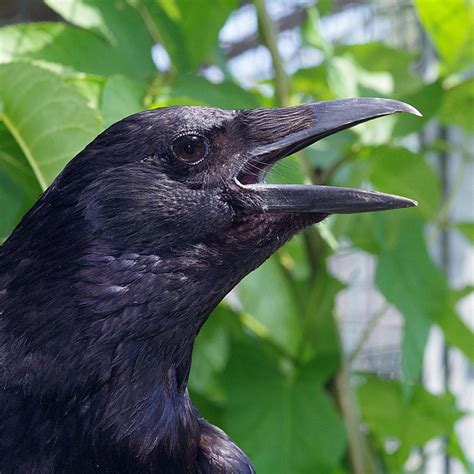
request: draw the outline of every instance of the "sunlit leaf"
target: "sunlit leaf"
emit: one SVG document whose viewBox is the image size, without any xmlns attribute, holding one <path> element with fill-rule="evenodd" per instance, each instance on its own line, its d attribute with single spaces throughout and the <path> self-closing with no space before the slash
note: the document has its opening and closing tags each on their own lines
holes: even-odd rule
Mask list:
<svg viewBox="0 0 474 474">
<path fill-rule="evenodd" d="M 383 71 L 389 72 L 393 78 L 394 92 L 396 96 L 399 96 L 420 88 L 423 84 L 422 79 L 412 72 L 412 64 L 417 55 L 412 51 L 408 51 L 405 49 L 391 47 L 381 42 L 370 42 L 372 43 L 349 45 L 341 45 L 336 48 L 336 53 L 341 56 L 348 54 L 363 68 L 367 71 L 376 73 Z"/>
<path fill-rule="evenodd" d="M 315 7 L 310 7 L 307 11 L 308 16 L 304 22 L 301 29 L 303 39 L 307 44 L 324 52 L 325 56 L 331 56 L 333 53 L 333 47 L 331 43 L 322 36 L 320 25 L 319 10 Z"/>
<path fill-rule="evenodd" d="M 415 5 L 422 24 L 432 39 L 440 55 L 448 64 L 452 64 L 459 60 L 464 48 L 470 48 L 472 53 L 472 44 L 468 44 L 474 23 L 474 14 L 472 2 L 464 0 L 446 0 L 439 2 L 431 0 L 415 0 Z"/>
<path fill-rule="evenodd" d="M 119 0 L 96 2 L 92 2 L 85 0 L 45 0 L 45 3 L 58 13 L 66 20 L 74 25 L 99 33 L 115 48 L 121 53 L 123 60 L 126 64 L 127 69 L 133 69 L 136 77 L 146 78 L 152 74 L 155 69 L 152 61 L 151 50 L 153 44 L 151 36 L 143 19 L 137 9 L 133 8 L 127 0 Z"/>
<path fill-rule="evenodd" d="M 7 26 L 0 29 L 0 62 L 10 62 L 16 60 L 29 60 L 48 64 L 57 65 L 77 71 L 91 74 L 104 75 L 126 73 L 133 76 L 137 75 L 137 70 L 129 66 L 118 49 L 113 47 L 104 40 L 91 32 L 60 23 L 31 23 Z"/>
<path fill-rule="evenodd" d="M 144 0 L 148 20 L 154 25 L 159 42 L 163 44 L 176 68 L 182 72 L 188 70 L 195 70 L 211 55 L 212 51 L 218 44 L 218 34 L 232 10 L 236 8 L 239 3 L 235 0 L 217 0 L 212 3 L 212 7 L 205 7 L 199 2 L 191 0 Z"/>
<path fill-rule="evenodd" d="M 465 237 L 472 243 L 474 243 L 474 223 L 472 222 L 464 222 L 460 223 L 457 223 L 456 226 L 457 229 L 462 232 Z"/>
<path fill-rule="evenodd" d="M 20 148 L 39 186 L 44 190 L 69 160 L 100 132 L 102 125 L 98 114 L 88 107 L 84 98 L 70 87 L 66 85 L 54 74 L 26 63 L 0 65 L 0 100 L 3 106 L 0 115 L 1 120 Z"/>
<path fill-rule="evenodd" d="M 376 72 L 370 72 L 361 67 L 349 53 L 345 55 L 336 57 L 328 61 L 328 83 L 332 91 L 340 98 L 366 96 L 389 95 L 393 90 L 393 77 L 389 73 L 384 71 Z"/>
<path fill-rule="evenodd" d="M 105 127 L 129 115 L 143 110 L 143 104 L 144 90 L 141 84 L 131 80 L 123 76 L 112 76 L 105 83 L 102 94 L 102 110 Z"/>
<path fill-rule="evenodd" d="M 385 452 L 385 456 L 401 454 L 398 466 L 401 468 L 412 448 L 423 446 L 430 439 L 441 436 L 448 436 L 452 433 L 454 424 L 463 414 L 456 407 L 454 397 L 449 394 L 440 396 L 431 394 L 418 384 L 411 387 L 411 396 L 407 397 L 403 386 L 399 381 L 384 380 L 367 375 L 363 384 L 357 390 L 363 419 L 367 424 L 372 435 L 378 439 L 378 445 L 383 447 L 388 440 L 395 446 L 395 453 Z"/>
</svg>

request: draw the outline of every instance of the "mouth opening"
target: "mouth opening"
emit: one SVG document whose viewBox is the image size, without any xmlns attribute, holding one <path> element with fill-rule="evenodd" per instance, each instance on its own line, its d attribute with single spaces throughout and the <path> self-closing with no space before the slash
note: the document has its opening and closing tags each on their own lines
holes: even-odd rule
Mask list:
<svg viewBox="0 0 474 474">
<path fill-rule="evenodd" d="M 268 172 L 276 162 L 291 155 L 325 137 L 367 121 L 395 113 L 404 112 L 420 115 L 418 111 L 407 104 L 387 99 L 351 99 L 317 103 L 311 106 L 314 112 L 314 122 L 307 128 L 289 132 L 286 136 L 281 136 L 271 143 L 267 141 L 255 147 L 233 180 L 243 191 L 259 196 L 265 212 L 306 213 L 324 213 L 329 214 L 367 212 L 417 206 L 416 201 L 399 196 L 357 189 L 315 185 L 265 184 L 264 180 Z"/>
</svg>

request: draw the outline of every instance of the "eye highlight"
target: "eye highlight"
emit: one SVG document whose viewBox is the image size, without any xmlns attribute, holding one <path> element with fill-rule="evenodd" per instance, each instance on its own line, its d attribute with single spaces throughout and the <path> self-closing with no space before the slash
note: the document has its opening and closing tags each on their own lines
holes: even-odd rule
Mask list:
<svg viewBox="0 0 474 474">
<path fill-rule="evenodd" d="M 172 148 L 174 155 L 180 160 L 189 164 L 196 164 L 202 161 L 207 155 L 209 151 L 209 143 L 206 137 L 194 134 L 188 134 L 177 137 L 173 143 Z"/>
</svg>

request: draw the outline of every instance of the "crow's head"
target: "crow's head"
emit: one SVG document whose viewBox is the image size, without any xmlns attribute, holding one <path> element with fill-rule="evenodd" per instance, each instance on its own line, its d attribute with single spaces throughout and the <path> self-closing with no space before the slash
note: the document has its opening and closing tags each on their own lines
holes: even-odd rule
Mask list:
<svg viewBox="0 0 474 474">
<path fill-rule="evenodd" d="M 350 99 L 283 108 L 246 110 L 225 110 L 201 107 L 174 107 L 151 110 L 133 115 L 113 125 L 99 136 L 73 159 L 15 231 L 5 248 L 36 256 L 32 270 L 44 281 L 72 288 L 70 279 L 92 287 L 80 290 L 76 299 L 81 305 L 96 304 L 99 289 L 108 310 L 134 303 L 132 285 L 143 301 L 143 288 L 149 288 L 149 296 L 163 312 L 206 295 L 198 311 L 204 315 L 244 276 L 259 265 L 296 232 L 332 213 L 349 213 L 414 206 L 415 202 L 406 198 L 352 189 L 310 185 L 271 185 L 263 183 L 266 173 L 275 162 L 331 134 L 371 119 L 399 112 L 418 113 L 411 106 L 396 101 L 383 99 Z M 78 276 L 77 263 L 86 267 Z"/>
<path fill-rule="evenodd" d="M 80 187 L 78 202 L 92 233 L 127 251 L 159 253 L 163 251 L 180 252 L 191 246 L 212 245 L 212 252 L 260 253 L 263 259 L 303 226 L 322 220 L 327 214 L 370 211 L 412 206 L 414 202 L 408 199 L 378 193 L 332 187 L 264 184 L 265 174 L 275 162 L 331 134 L 371 119 L 399 112 L 417 113 L 412 107 L 396 101 L 381 99 L 348 99 L 286 108 L 243 110 L 225 110 L 200 107 L 174 107 L 151 110 L 131 116 L 110 127 L 73 160 L 53 187 L 59 190 Z"/>
</svg>

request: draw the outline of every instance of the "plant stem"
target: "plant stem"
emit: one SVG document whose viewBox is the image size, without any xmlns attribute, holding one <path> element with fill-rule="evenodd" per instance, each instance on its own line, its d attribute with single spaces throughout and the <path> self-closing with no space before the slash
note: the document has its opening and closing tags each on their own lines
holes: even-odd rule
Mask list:
<svg viewBox="0 0 474 474">
<path fill-rule="evenodd" d="M 359 414 L 357 404 L 353 397 L 350 381 L 348 366 L 344 361 L 335 379 L 335 397 L 347 427 L 349 447 L 349 457 L 353 474 L 372 474 L 376 473 L 375 463 L 364 435 L 360 430 Z M 275 73 L 275 89 L 278 106 L 289 106 L 289 82 L 285 72 L 283 62 L 278 50 L 276 33 L 265 6 L 265 0 L 254 0 L 257 12 L 263 44 L 268 48 L 271 54 L 273 66 Z M 305 243 L 311 268 L 315 273 L 320 265 L 320 256 L 325 245 L 318 232 L 304 232 Z M 320 184 L 321 179 L 316 177 L 310 162 L 304 155 L 300 154 L 300 158 L 307 175 L 314 184 Z M 345 155 L 326 171 L 323 179 L 329 179 L 339 167 L 352 157 L 353 152 Z M 338 351 L 343 352 L 342 346 L 340 342 Z M 338 325 L 333 317 L 333 324 Z M 300 348 L 304 348 L 304 340 Z M 319 250 L 318 255 L 313 251 Z M 305 333 L 302 337 L 309 337 Z"/>
<path fill-rule="evenodd" d="M 388 304 L 384 304 L 380 310 L 376 312 L 366 325 L 361 336 L 352 352 L 346 357 L 346 362 L 349 367 L 354 360 L 361 351 L 374 330 L 380 321 L 385 315 L 388 308 Z"/>
<path fill-rule="evenodd" d="M 335 378 L 335 386 L 336 396 L 340 411 L 345 422 L 347 432 L 349 457 L 353 474 L 377 474 L 377 469 L 375 460 L 365 436 L 361 433 L 360 426 L 360 417 L 357 400 L 355 400 L 354 394 L 350 382 L 350 367 L 344 360 Z"/>
<path fill-rule="evenodd" d="M 338 169 L 345 164 L 350 160 L 356 155 L 356 151 L 355 147 L 352 147 L 337 160 L 325 169 L 317 179 L 313 181 L 313 184 L 328 184 Z"/>
<path fill-rule="evenodd" d="M 285 71 L 283 62 L 278 49 L 277 36 L 274 26 L 266 8 L 265 0 L 254 0 L 263 42 L 270 52 L 275 75 L 276 96 L 280 106 L 285 106 L 289 105 L 289 94 L 288 79 Z"/>
</svg>

